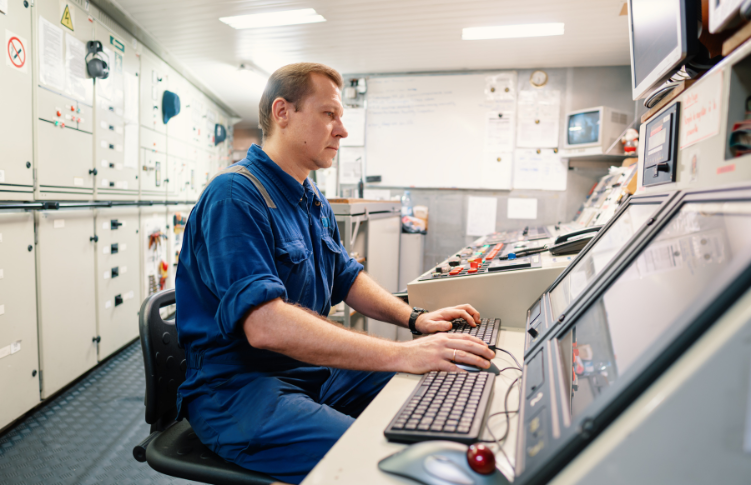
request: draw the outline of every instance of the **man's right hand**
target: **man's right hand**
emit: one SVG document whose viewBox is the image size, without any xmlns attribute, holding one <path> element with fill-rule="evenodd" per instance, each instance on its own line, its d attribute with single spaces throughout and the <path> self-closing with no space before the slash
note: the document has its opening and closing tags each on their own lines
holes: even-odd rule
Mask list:
<svg viewBox="0 0 751 485">
<path fill-rule="evenodd" d="M 422 374 L 432 371 L 463 371 L 453 362 L 459 363 L 473 365 L 485 369 L 489 368 L 491 360 L 495 355 L 481 339 L 464 334 L 440 333 L 400 344 L 400 360 L 399 371 L 417 374 Z"/>
</svg>

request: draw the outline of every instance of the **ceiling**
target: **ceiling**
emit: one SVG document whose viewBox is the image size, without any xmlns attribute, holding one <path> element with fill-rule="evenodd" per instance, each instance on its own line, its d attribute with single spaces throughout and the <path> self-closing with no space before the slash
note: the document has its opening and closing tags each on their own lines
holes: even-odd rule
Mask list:
<svg viewBox="0 0 751 485">
<path fill-rule="evenodd" d="M 268 73 L 288 63 L 304 61 L 321 62 L 334 67 L 344 74 L 514 68 L 629 65 L 627 18 L 620 15 L 624 0 L 271 0 L 118 0 L 116 4 L 244 119 L 238 126 L 256 127 L 258 119 L 258 105 L 264 81 L 252 73 L 237 70 L 240 64 L 249 61 Z M 219 21 L 218 17 L 312 7 L 328 20 L 322 23 L 247 30 L 236 30 Z M 461 29 L 467 27 L 564 21 L 565 35 L 553 37 L 467 41 L 461 40 Z"/>
</svg>

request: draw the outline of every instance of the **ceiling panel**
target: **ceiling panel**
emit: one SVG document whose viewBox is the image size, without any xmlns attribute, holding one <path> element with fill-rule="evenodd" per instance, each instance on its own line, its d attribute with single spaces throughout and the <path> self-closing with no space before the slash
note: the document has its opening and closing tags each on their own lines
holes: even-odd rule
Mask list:
<svg viewBox="0 0 751 485">
<path fill-rule="evenodd" d="M 303 61 L 323 62 L 345 73 L 371 73 L 548 67 L 629 65 L 627 18 L 619 15 L 624 0 L 314 0 L 309 1 L 185 0 L 119 0 L 117 4 L 244 119 L 242 125 L 257 125 L 257 108 L 263 84 L 254 74 L 238 71 L 239 64 L 248 60 L 269 73 L 288 63 Z M 247 30 L 236 30 L 219 21 L 218 17 L 312 7 L 328 20 L 322 23 Z M 564 36 L 521 39 L 461 41 L 461 29 L 467 27 L 564 21 Z"/>
</svg>

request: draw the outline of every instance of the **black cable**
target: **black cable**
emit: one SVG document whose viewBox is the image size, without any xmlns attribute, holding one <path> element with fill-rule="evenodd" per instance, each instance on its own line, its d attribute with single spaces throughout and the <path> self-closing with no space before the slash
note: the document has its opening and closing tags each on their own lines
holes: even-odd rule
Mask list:
<svg viewBox="0 0 751 485">
<path fill-rule="evenodd" d="M 486 420 L 486 429 L 493 439 L 494 440 L 478 440 L 479 442 L 486 443 L 493 443 L 497 445 L 499 450 L 495 453 L 501 452 L 505 458 L 515 476 L 515 467 L 511 462 L 503 449 L 503 444 L 508 436 L 510 425 L 510 414 L 518 413 L 519 410 L 509 411 L 507 409 L 507 400 L 510 393 L 514 386 L 522 377 L 517 377 L 508 388 L 504 398 L 504 406 L 505 410 L 494 413 L 488 416 Z M 506 414 L 506 428 L 503 436 L 499 439 L 496 438 L 489 425 L 490 418 L 499 414 Z"/>
<path fill-rule="evenodd" d="M 522 366 L 514 356 L 512 353 L 506 350 L 499 347 L 496 347 L 496 350 L 499 350 L 511 356 L 515 363 L 516 363 L 518 370 L 522 370 Z"/>
</svg>

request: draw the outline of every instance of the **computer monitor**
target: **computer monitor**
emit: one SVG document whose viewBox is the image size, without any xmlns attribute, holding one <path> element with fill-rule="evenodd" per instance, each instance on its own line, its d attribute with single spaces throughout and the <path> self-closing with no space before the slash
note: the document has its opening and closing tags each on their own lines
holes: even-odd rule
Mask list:
<svg viewBox="0 0 751 485">
<path fill-rule="evenodd" d="M 643 98 L 678 71 L 699 50 L 698 31 L 698 23 L 701 18 L 699 0 L 629 0 L 629 30 L 632 76 L 632 94 L 634 100 Z"/>
<path fill-rule="evenodd" d="M 740 7 L 744 0 L 709 0 L 709 17 L 708 21 L 710 33 L 718 33 L 729 27 L 733 27 L 741 22 L 739 14 Z"/>
<path fill-rule="evenodd" d="M 570 156 L 599 155 L 603 154 L 622 155 L 623 151 L 622 144 L 618 142 L 619 138 L 627 128 L 631 117 L 626 113 L 607 107 L 601 106 L 568 113 L 566 117 L 566 134 L 564 144 L 564 154 Z"/>
<path fill-rule="evenodd" d="M 525 424 L 518 438 L 516 469 L 520 483 L 546 482 L 621 414 L 730 308 L 751 289 L 751 187 L 684 192 L 652 230 L 631 245 L 627 257 L 623 258 L 600 279 L 597 288 L 571 307 L 562 325 L 536 352 L 526 358 L 519 422 Z"/>
</svg>

